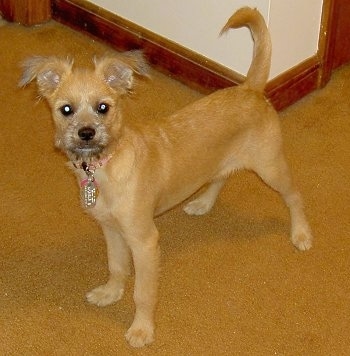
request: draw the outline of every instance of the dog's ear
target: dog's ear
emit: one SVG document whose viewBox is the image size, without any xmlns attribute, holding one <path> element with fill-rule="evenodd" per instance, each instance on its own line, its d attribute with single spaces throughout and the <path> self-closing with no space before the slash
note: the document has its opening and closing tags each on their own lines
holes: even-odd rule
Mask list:
<svg viewBox="0 0 350 356">
<path fill-rule="evenodd" d="M 148 65 L 145 60 L 141 51 L 130 51 L 124 53 L 117 57 L 104 57 L 97 59 L 96 57 L 94 60 L 96 72 L 98 75 L 102 76 L 106 83 L 112 88 L 116 90 L 120 90 L 127 92 L 131 90 L 133 86 L 134 78 L 134 73 L 144 76 L 148 76 Z"/>
<path fill-rule="evenodd" d="M 135 50 L 131 51 L 125 52 L 122 55 L 122 60 L 124 60 L 133 70 L 135 72 L 139 75 L 144 76 L 149 76 L 149 66 L 146 60 L 142 51 L 140 50 Z"/>
<path fill-rule="evenodd" d="M 36 78 L 40 95 L 46 97 L 50 96 L 60 83 L 64 75 L 71 73 L 73 64 L 73 61 L 69 59 L 61 59 L 54 57 L 47 57 L 36 56 L 29 58 L 22 63 L 23 73 L 19 85 L 22 87 L 28 84 Z"/>
</svg>

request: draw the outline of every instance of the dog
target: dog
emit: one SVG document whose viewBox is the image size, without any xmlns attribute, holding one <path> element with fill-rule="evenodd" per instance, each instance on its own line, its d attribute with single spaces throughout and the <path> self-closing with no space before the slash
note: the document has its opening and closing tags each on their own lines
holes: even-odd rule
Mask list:
<svg viewBox="0 0 350 356">
<path fill-rule="evenodd" d="M 252 62 L 245 80 L 241 85 L 223 89 L 202 98 L 160 121 L 124 122 L 119 102 L 133 87 L 136 76 L 147 76 L 148 67 L 141 51 L 131 51 L 94 60 L 94 69 L 74 68 L 72 60 L 53 57 L 32 57 L 23 62 L 23 73 L 19 86 L 25 86 L 35 79 L 40 96 L 46 99 L 51 109 L 56 128 L 56 146 L 66 154 L 80 185 L 82 204 L 101 225 L 106 240 L 110 275 L 107 283 L 87 293 L 87 301 L 102 307 L 117 301 L 123 296 L 125 278 L 129 273 L 132 256 L 135 273 L 134 300 L 136 309 L 134 320 L 125 337 L 132 346 L 139 348 L 154 341 L 154 314 L 157 298 L 160 250 L 159 245 L 159 234 L 154 222 L 154 217 L 174 207 L 205 187 L 199 196 L 185 205 L 184 210 L 188 215 L 202 215 L 210 210 L 229 175 L 239 169 L 247 169 L 255 172 L 268 185 L 280 193 L 290 210 L 291 224 L 291 241 L 300 250 L 308 250 L 312 244 L 312 234 L 303 210 L 302 199 L 293 182 L 283 152 L 279 118 L 273 107 L 264 97 L 264 89 L 269 75 L 271 56 L 271 39 L 265 22 L 258 10 L 245 7 L 240 9 L 231 16 L 220 33 L 227 32 L 230 28 L 249 27 L 254 41 L 254 52 Z"/>
</svg>

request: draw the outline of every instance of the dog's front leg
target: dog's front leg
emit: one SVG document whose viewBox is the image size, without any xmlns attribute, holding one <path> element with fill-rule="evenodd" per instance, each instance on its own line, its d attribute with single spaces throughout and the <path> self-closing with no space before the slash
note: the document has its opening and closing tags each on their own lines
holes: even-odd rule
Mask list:
<svg viewBox="0 0 350 356">
<path fill-rule="evenodd" d="M 106 239 L 108 259 L 108 263 L 110 275 L 107 283 L 98 287 L 87 293 L 86 298 L 91 303 L 100 306 L 105 306 L 117 301 L 120 300 L 123 295 L 124 289 L 125 277 L 130 273 L 130 262 L 129 249 L 119 231 L 118 227 L 114 227 L 110 225 L 106 225 L 102 224 L 102 228 Z"/>
<path fill-rule="evenodd" d="M 126 338 L 132 347 L 142 347 L 154 341 L 154 314 L 157 298 L 157 294 L 159 267 L 160 250 L 158 244 L 159 234 L 153 222 L 147 223 L 143 222 L 139 224 L 143 226 L 141 229 L 132 229 L 126 238 L 131 249 L 134 263 L 135 274 L 134 300 L 136 309 L 133 323 L 126 334 Z"/>
</svg>

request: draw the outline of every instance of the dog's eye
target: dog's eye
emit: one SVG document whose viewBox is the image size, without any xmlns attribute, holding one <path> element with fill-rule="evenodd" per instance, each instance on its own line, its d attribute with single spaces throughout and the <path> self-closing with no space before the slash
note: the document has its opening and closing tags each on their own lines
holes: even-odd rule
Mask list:
<svg viewBox="0 0 350 356">
<path fill-rule="evenodd" d="M 106 114 L 109 110 L 109 105 L 105 103 L 100 103 L 97 108 L 97 112 L 100 114 Z"/>
<path fill-rule="evenodd" d="M 73 114 L 73 108 L 69 105 L 67 104 L 63 106 L 60 108 L 61 114 L 65 116 L 69 116 Z"/>
</svg>

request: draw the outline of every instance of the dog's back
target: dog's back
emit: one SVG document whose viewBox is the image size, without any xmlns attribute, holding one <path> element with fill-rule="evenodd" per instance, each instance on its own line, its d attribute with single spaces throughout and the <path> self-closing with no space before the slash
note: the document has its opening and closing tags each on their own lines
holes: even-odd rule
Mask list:
<svg viewBox="0 0 350 356">
<path fill-rule="evenodd" d="M 157 211 L 161 212 L 169 208 L 186 198 L 205 184 L 242 168 L 252 168 L 255 155 L 250 152 L 251 147 L 259 147 L 261 142 L 265 141 L 265 136 L 276 138 L 269 143 L 279 151 L 281 143 L 278 117 L 274 109 L 266 100 L 264 96 L 264 90 L 269 74 L 271 58 L 271 42 L 269 33 L 262 15 L 256 10 L 246 7 L 239 10 L 228 20 L 221 33 L 225 33 L 228 29 L 246 26 L 251 30 L 254 41 L 254 55 L 245 81 L 241 85 L 219 90 L 185 107 L 161 121 L 156 121 L 148 127 L 143 127 L 143 134 L 140 139 L 162 160 L 162 164 L 154 167 L 152 180 L 156 181 L 161 197 Z M 160 176 L 164 177 L 164 185 L 156 179 Z"/>
</svg>

